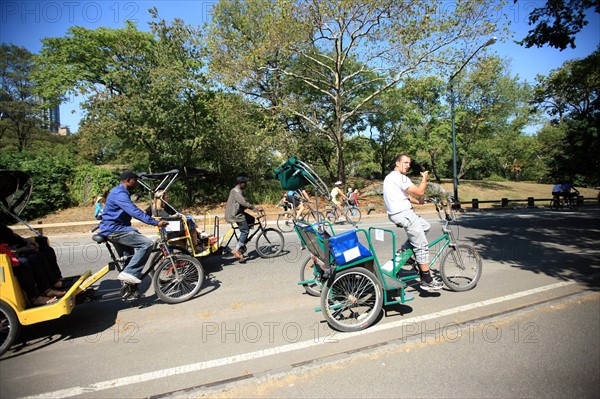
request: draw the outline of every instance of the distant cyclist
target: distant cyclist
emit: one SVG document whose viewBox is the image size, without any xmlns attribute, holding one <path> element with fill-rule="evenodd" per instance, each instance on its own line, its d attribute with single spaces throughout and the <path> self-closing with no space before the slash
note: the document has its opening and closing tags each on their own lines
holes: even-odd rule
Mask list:
<svg viewBox="0 0 600 399">
<path fill-rule="evenodd" d="M 306 210 L 305 202 L 310 202 L 310 197 L 308 193 L 307 193 L 305 189 L 301 189 L 296 191 L 288 191 L 287 196 L 288 203 L 292 204 L 296 211 L 296 219 L 300 220 L 304 211 Z"/>
<path fill-rule="evenodd" d="M 335 205 L 341 209 L 343 206 L 343 202 L 348 200 L 348 198 L 344 193 L 343 188 L 343 184 L 341 181 L 337 181 L 336 183 L 335 181 L 334 187 L 332 190 L 330 194 L 331 198 L 331 200 Z"/>
</svg>

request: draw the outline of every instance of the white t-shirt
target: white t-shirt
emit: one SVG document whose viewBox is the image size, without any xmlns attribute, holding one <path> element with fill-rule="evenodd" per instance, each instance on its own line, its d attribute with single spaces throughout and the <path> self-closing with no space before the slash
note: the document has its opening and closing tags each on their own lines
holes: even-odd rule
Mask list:
<svg viewBox="0 0 600 399">
<path fill-rule="evenodd" d="M 390 215 L 392 215 L 412 208 L 406 189 L 414 185 L 410 179 L 406 176 L 397 171 L 393 171 L 388 174 L 384 180 L 383 187 L 383 195 L 386 208 L 386 212 Z"/>
</svg>

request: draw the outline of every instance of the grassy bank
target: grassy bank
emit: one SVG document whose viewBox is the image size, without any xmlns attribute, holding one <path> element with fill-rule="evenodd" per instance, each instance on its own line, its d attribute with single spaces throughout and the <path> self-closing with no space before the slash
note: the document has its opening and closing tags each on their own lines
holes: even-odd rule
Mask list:
<svg viewBox="0 0 600 399">
<path fill-rule="evenodd" d="M 503 198 L 513 199 L 525 199 L 532 197 L 539 199 L 547 199 L 551 197 L 552 184 L 540 184 L 532 182 L 504 182 L 482 181 L 462 181 L 459 186 L 459 196 L 463 202 L 469 202 L 475 198 L 481 201 L 499 200 Z M 93 206 L 66 209 L 46 216 L 38 220 L 32 221 L 32 225 L 55 223 L 80 222 L 93 220 Z M 197 215 L 207 213 L 214 215 L 220 215 L 224 213 L 225 202 L 221 202 L 199 209 L 182 209 L 183 213 Z M 384 213 L 383 204 L 383 198 L 380 193 L 368 196 L 363 196 L 360 200 L 360 205 L 364 210 L 369 205 L 376 206 L 375 213 Z M 46 234 L 69 232 L 84 232 L 89 231 L 90 226 L 79 226 L 67 228 L 54 228 L 45 230 Z M 362 192 L 381 192 L 382 181 L 368 181 Z M 590 188 L 578 188 L 581 194 L 588 199 L 597 199 L 598 189 Z M 268 213 L 275 214 L 280 212 L 280 208 L 275 204 L 261 204 Z M 453 186 L 451 181 L 443 181 L 441 185 L 448 193 L 453 193 Z M 480 208 L 496 207 L 500 204 L 481 204 Z M 546 201 L 536 202 L 536 206 L 542 206 L 547 205 Z M 141 202 L 137 205 L 144 209 L 149 204 Z M 354 182 L 350 181 L 350 186 Z M 471 206 L 467 204 L 467 209 Z"/>
</svg>

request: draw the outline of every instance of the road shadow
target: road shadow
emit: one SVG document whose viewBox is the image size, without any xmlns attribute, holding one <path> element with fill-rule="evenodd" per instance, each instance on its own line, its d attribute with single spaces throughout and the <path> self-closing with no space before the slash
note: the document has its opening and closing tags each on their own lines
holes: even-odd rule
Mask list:
<svg viewBox="0 0 600 399">
<path fill-rule="evenodd" d="M 154 305 L 163 303 L 153 291 L 150 278 L 145 278 L 139 286 L 139 290 L 142 296 L 130 302 L 124 302 L 121 298 L 121 281 L 114 279 L 102 279 L 99 284 L 93 286 L 94 290 L 93 295 L 77 304 L 71 313 L 60 318 L 30 325 L 22 326 L 17 340 L 7 352 L 2 356 L 2 360 L 18 357 L 31 353 L 58 343 L 83 338 L 86 342 L 95 343 L 105 334 L 119 334 L 122 340 L 126 340 L 128 336 L 132 337 L 138 331 L 139 327 L 135 322 L 119 323 L 118 315 L 121 311 L 134 308 L 144 309 Z M 211 293 L 220 287 L 220 282 L 206 273 L 202 289 L 191 301 Z"/>
<path fill-rule="evenodd" d="M 117 280 L 102 280 L 99 285 L 95 286 L 94 298 L 77 305 L 70 314 L 60 318 L 30 325 L 22 326 L 19 336 L 11 348 L 2 358 L 7 359 L 28 354 L 60 342 L 83 338 L 90 342 L 96 340 L 116 323 L 119 312 L 131 308 L 145 308 L 151 306 L 159 301 L 155 294 L 149 288 L 150 284 L 149 279 L 145 279 L 140 286 L 140 291 L 146 295 L 133 302 L 123 302 L 120 297 L 121 283 Z"/>
<path fill-rule="evenodd" d="M 460 224 L 469 229 L 474 229 L 469 238 L 478 251 L 483 261 L 483 274 L 485 278 L 485 262 L 492 260 L 507 268 L 516 268 L 538 274 L 544 274 L 562 280 L 577 280 L 591 288 L 597 289 L 600 285 L 600 252 L 599 248 L 600 238 L 600 212 L 596 209 L 558 214 L 554 212 L 536 209 L 531 209 L 514 216 L 504 213 L 487 214 L 482 217 L 475 215 L 461 219 Z"/>
</svg>

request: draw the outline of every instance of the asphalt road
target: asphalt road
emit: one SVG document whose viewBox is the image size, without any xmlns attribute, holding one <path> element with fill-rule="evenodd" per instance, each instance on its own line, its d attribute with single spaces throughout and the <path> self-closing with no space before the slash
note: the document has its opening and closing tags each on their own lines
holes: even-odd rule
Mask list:
<svg viewBox="0 0 600 399">
<path fill-rule="evenodd" d="M 179 305 L 166 305 L 158 300 L 146 282 L 147 296 L 134 305 L 126 304 L 113 296 L 118 288 L 114 272 L 100 281 L 96 290 L 104 299 L 77 306 L 72 314 L 57 320 L 23 328 L 19 342 L 0 361 L 0 397 L 124 397 L 221 395 L 225 396 L 304 397 L 386 397 L 409 396 L 536 397 L 559 396 L 587 396 L 597 388 L 600 356 L 598 308 L 600 217 L 598 208 L 585 208 L 577 212 L 552 212 L 539 209 L 468 214 L 461 217 L 460 240 L 475 246 L 484 260 L 483 278 L 474 290 L 460 294 L 445 290 L 438 294 L 415 293 L 416 299 L 406 305 L 388 307 L 377 324 L 357 335 L 333 332 L 315 309 L 320 299 L 306 295 L 298 284 L 300 266 L 305 257 L 294 234 L 286 234 L 286 253 L 274 260 L 252 257 L 244 263 L 218 257 L 202 259 L 209 278 L 199 297 Z M 107 260 L 107 254 L 86 237 L 53 237 L 53 243 L 61 258 L 61 266 L 66 275 L 88 268 L 97 269 Z M 384 218 L 366 218 L 360 226 L 391 227 Z M 434 227 L 428 236 L 433 238 L 440 233 L 433 215 L 427 215 Z M 348 229 L 340 224 L 335 231 Z"/>
</svg>

